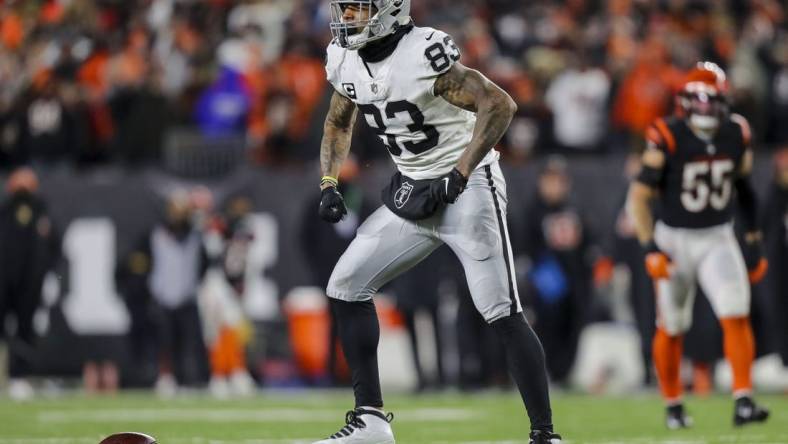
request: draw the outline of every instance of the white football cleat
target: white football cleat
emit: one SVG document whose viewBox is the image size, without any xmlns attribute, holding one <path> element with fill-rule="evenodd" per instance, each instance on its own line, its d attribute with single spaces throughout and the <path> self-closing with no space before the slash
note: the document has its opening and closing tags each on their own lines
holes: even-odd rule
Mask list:
<svg viewBox="0 0 788 444">
<path fill-rule="evenodd" d="M 28 380 L 21 378 L 13 378 L 8 380 L 8 394 L 11 399 L 15 401 L 28 401 L 33 399 L 35 395 L 35 390 Z"/>
<path fill-rule="evenodd" d="M 246 370 L 238 370 L 231 375 L 229 379 L 229 383 L 231 391 L 234 395 L 241 397 L 248 397 L 253 395 L 256 387 L 254 379 L 251 376 Z"/>
<path fill-rule="evenodd" d="M 178 390 L 178 386 L 176 381 L 172 374 L 168 373 L 163 373 L 159 375 L 159 376 L 155 384 L 155 391 L 156 395 L 162 398 L 172 398 L 176 395 Z"/>
<path fill-rule="evenodd" d="M 212 396 L 217 399 L 225 399 L 229 398 L 230 394 L 230 386 L 228 381 L 225 377 L 216 375 L 211 377 L 209 384 L 209 390 Z"/>
<path fill-rule="evenodd" d="M 314 444 L 395 444 L 395 440 L 393 434 L 390 423 L 393 419 L 393 413 L 385 414 L 378 410 L 361 407 L 347 412 L 346 417 L 346 425 L 336 433 L 326 439 L 315 442 Z"/>
</svg>

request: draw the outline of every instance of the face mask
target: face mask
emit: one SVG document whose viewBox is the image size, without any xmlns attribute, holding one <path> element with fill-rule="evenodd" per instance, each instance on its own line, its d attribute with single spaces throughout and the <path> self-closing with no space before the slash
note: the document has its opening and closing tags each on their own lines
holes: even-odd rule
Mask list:
<svg viewBox="0 0 788 444">
<path fill-rule="evenodd" d="M 700 131 L 707 132 L 716 130 L 719 124 L 719 121 L 717 117 L 704 115 L 692 114 L 689 119 L 691 126 Z"/>
</svg>

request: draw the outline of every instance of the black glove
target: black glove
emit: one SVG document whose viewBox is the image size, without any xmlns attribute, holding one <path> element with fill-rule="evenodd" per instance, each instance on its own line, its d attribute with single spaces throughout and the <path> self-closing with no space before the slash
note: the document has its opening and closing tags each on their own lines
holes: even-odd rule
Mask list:
<svg viewBox="0 0 788 444">
<path fill-rule="evenodd" d="M 433 181 L 430 186 L 430 194 L 436 201 L 444 203 L 454 203 L 458 197 L 464 190 L 468 180 L 455 168 L 445 175 Z"/>
<path fill-rule="evenodd" d="M 341 193 L 333 186 L 325 187 L 321 192 L 321 197 L 318 214 L 324 220 L 331 223 L 337 223 L 348 213 Z"/>
</svg>

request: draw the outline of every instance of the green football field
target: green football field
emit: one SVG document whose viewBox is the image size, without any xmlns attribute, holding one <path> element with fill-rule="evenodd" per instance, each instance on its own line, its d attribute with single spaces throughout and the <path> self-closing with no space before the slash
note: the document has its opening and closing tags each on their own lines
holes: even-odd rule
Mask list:
<svg viewBox="0 0 788 444">
<path fill-rule="evenodd" d="M 220 401 L 202 395 L 184 396 L 169 400 L 160 400 L 149 394 L 129 393 L 106 397 L 90 397 L 71 395 L 20 403 L 0 398 L 0 444 L 38 444 L 97 443 L 106 435 L 120 431 L 141 431 L 155 436 L 161 444 L 236 444 L 307 443 L 336 431 L 342 423 L 351 399 L 349 392 L 262 392 L 252 399 Z M 564 435 L 566 443 L 629 443 L 646 444 L 759 443 L 788 444 L 788 396 L 759 396 L 759 400 L 773 411 L 768 424 L 736 428 L 731 425 L 731 401 L 725 396 L 688 400 L 688 406 L 697 423 L 692 430 L 668 432 L 662 426 L 662 407 L 656 396 L 651 394 L 620 398 L 562 394 L 554 397 L 554 410 L 557 430 Z M 393 424 L 398 443 L 527 443 L 528 425 L 518 397 L 513 393 L 492 392 L 473 396 L 453 393 L 417 396 L 388 396 L 386 408 L 396 414 Z"/>
</svg>

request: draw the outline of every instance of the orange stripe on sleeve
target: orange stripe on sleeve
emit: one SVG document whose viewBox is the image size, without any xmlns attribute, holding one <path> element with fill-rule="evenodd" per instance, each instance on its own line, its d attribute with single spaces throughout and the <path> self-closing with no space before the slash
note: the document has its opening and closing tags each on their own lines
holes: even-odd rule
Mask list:
<svg viewBox="0 0 788 444">
<path fill-rule="evenodd" d="M 671 154 L 675 153 L 676 149 L 676 144 L 675 139 L 670 130 L 665 123 L 663 119 L 660 118 L 655 121 L 655 125 L 657 129 L 663 138 L 666 146 L 668 150 Z"/>
<path fill-rule="evenodd" d="M 664 146 L 664 141 L 658 130 L 653 126 L 649 126 L 646 130 L 645 137 L 648 142 L 651 142 L 658 146 Z"/>
<path fill-rule="evenodd" d="M 742 137 L 745 147 L 749 148 L 751 144 L 751 131 L 750 126 L 747 120 L 742 116 L 738 114 L 731 114 L 731 120 L 740 126 L 742 134 Z"/>
</svg>

